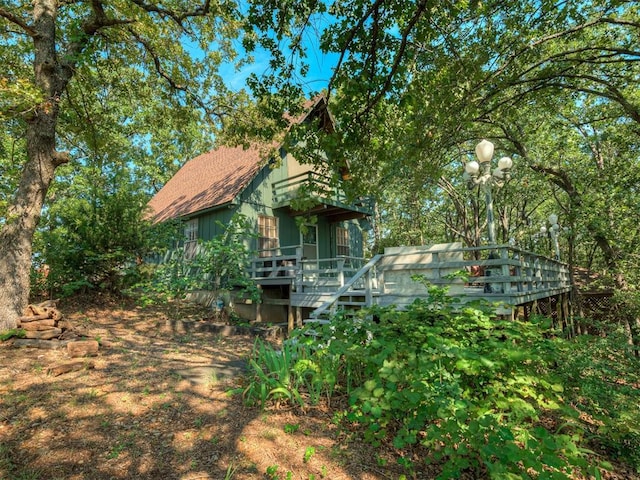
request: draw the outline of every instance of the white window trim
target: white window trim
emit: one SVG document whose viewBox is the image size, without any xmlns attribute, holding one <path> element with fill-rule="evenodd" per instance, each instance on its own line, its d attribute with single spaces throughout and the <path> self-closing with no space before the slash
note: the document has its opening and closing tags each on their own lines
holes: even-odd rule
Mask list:
<svg viewBox="0 0 640 480">
<path fill-rule="evenodd" d="M 277 249 L 280 245 L 279 238 L 279 220 L 276 216 L 262 215 L 258 215 L 258 248 L 260 256 L 264 257 L 272 255 L 273 249 Z M 268 220 L 268 224 L 263 226 L 262 221 L 264 220 Z M 263 235 L 263 232 L 267 234 L 274 233 L 274 236 L 269 236 Z M 265 245 L 269 245 L 267 249 L 264 248 Z"/>
</svg>

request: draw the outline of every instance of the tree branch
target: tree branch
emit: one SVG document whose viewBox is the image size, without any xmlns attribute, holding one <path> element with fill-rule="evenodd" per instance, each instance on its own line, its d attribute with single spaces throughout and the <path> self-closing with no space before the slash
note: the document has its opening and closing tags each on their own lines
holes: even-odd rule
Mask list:
<svg viewBox="0 0 640 480">
<path fill-rule="evenodd" d="M 191 17 L 198 17 L 207 15 L 210 11 L 210 0 L 205 0 L 203 4 L 197 6 L 192 10 L 179 13 L 173 10 L 166 9 L 157 5 L 149 4 L 141 0 L 131 0 L 133 3 L 147 12 L 158 14 L 163 17 L 167 17 L 173 20 L 183 31 L 187 31 L 183 23 L 183 21 Z"/>
<path fill-rule="evenodd" d="M 551 63 L 561 61 L 570 61 L 575 64 L 590 63 L 599 58 L 608 57 L 625 56 L 638 57 L 640 60 L 640 51 L 631 50 L 619 48 L 591 46 L 578 49 L 570 50 L 551 55 L 533 64 L 519 74 L 519 79 L 547 63 Z M 603 54 L 590 57 L 581 56 L 588 51 L 609 52 L 609 56 Z M 619 61 L 628 62 L 633 59 L 623 58 Z M 577 55 L 577 58 L 571 58 L 570 55 Z"/>
<path fill-rule="evenodd" d="M 614 86 L 602 79 L 596 77 L 584 76 L 567 76 L 569 78 L 578 78 L 589 79 L 597 83 L 601 84 L 605 87 L 605 91 L 584 87 L 568 85 L 562 82 L 556 83 L 549 83 L 546 85 L 553 87 L 557 87 L 580 92 L 609 99 L 619 104 L 625 113 L 627 113 L 632 120 L 640 124 L 640 108 L 628 101 L 620 91 Z"/>
<path fill-rule="evenodd" d="M 145 50 L 151 57 L 157 74 L 167 82 L 172 89 L 183 92 L 189 96 L 207 115 L 212 115 L 221 119 L 223 115 L 211 108 L 197 95 L 192 92 L 184 85 L 177 83 L 165 70 L 162 65 L 160 57 L 151 44 L 132 29 L 128 29 L 129 32 L 135 40 L 141 44 Z"/>
<path fill-rule="evenodd" d="M 53 161 L 54 167 L 57 167 L 70 161 L 70 153 L 68 152 L 60 152 L 56 151 L 53 155 Z"/>
<path fill-rule="evenodd" d="M 542 166 L 541 164 L 533 164 L 529 167 L 534 171 L 543 174 L 548 177 L 550 181 L 564 190 L 571 199 L 574 205 L 579 206 L 581 203 L 581 197 L 566 171 L 549 167 Z"/>
<path fill-rule="evenodd" d="M 393 63 L 387 74 L 384 82 L 374 97 L 370 100 L 362 111 L 357 114 L 355 119 L 356 123 L 362 117 L 368 114 L 375 105 L 376 105 L 389 89 L 394 77 L 398 70 L 403 59 L 408 42 L 408 38 L 412 30 L 427 8 L 427 0 L 422 0 L 417 6 L 416 10 L 408 23 L 401 33 L 401 41 L 398 49 L 396 52 Z"/>
<path fill-rule="evenodd" d="M 600 24 L 613 24 L 629 26 L 637 26 L 635 23 L 613 18 L 600 17 L 585 23 L 571 27 L 571 28 L 542 37 L 535 41 L 525 46 L 508 56 L 502 66 L 495 71 L 489 78 L 494 79 L 500 75 L 518 58 L 526 52 L 543 44 L 550 41 L 559 39 L 563 37 L 567 36 Z"/>
<path fill-rule="evenodd" d="M 108 18 L 104 10 L 101 0 L 91 0 L 91 5 L 93 12 L 93 17 L 86 19 L 83 23 L 81 28 L 84 35 L 80 36 L 77 40 L 69 43 L 64 53 L 61 57 L 60 65 L 65 73 L 66 80 L 69 80 L 73 74 L 73 70 L 77 59 L 81 52 L 85 49 L 91 38 L 102 29 L 117 26 L 135 23 L 135 20 L 125 19 L 116 19 Z"/>
<path fill-rule="evenodd" d="M 27 21 L 22 18 L 3 8 L 0 8 L 0 17 L 2 17 L 14 24 L 20 27 L 25 33 L 34 38 L 39 36 L 39 34 Z"/>
<path fill-rule="evenodd" d="M 357 24 L 353 27 L 351 29 L 345 43 L 342 47 L 340 53 L 333 75 L 329 82 L 327 89 L 327 97 L 329 97 L 331 92 L 333 83 L 338 73 L 346 55 L 349 50 L 351 45 L 357 34 L 363 27 L 367 19 L 372 15 L 373 11 L 383 4 L 385 0 L 376 0 L 360 18 Z"/>
<path fill-rule="evenodd" d="M 636 28 L 640 28 L 640 23 L 638 22 L 633 22 L 631 21 L 612 18 L 604 18 L 603 17 L 602 22 L 615 25 L 631 26 Z"/>
</svg>

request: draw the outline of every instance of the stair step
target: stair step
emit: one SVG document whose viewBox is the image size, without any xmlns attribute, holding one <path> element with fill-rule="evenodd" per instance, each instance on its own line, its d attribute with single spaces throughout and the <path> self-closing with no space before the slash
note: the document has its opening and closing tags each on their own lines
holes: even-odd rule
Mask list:
<svg viewBox="0 0 640 480">
<path fill-rule="evenodd" d="M 308 324 L 314 324 L 323 325 L 332 323 L 329 321 L 331 320 L 321 319 L 317 318 L 319 319 L 309 319 L 303 320 L 303 323 Z"/>
</svg>

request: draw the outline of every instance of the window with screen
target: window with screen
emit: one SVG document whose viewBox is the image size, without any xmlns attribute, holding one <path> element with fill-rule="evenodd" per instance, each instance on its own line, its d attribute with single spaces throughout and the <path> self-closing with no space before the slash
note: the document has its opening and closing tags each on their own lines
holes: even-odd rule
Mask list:
<svg viewBox="0 0 640 480">
<path fill-rule="evenodd" d="M 341 227 L 336 227 L 336 254 L 339 256 L 349 256 L 350 254 L 349 229 Z"/>
<path fill-rule="evenodd" d="M 279 248 L 278 231 L 278 223 L 276 217 L 266 216 L 258 216 L 258 248 L 261 256 L 268 256 L 272 255 L 273 249 Z"/>
<path fill-rule="evenodd" d="M 197 249 L 198 229 L 198 219 L 194 219 L 186 221 L 184 228 L 184 236 L 185 234 L 184 246 L 185 258 L 190 259 L 194 257 L 196 253 Z"/>
</svg>

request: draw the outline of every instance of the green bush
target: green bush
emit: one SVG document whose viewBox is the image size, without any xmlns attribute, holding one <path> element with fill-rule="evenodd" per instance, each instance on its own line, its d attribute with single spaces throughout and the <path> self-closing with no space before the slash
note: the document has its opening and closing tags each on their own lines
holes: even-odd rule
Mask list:
<svg viewBox="0 0 640 480">
<path fill-rule="evenodd" d="M 589 432 L 594 442 L 605 448 L 612 455 L 630 464 L 636 471 L 640 473 L 640 386 L 638 382 L 638 373 L 640 369 L 640 361 L 635 354 L 635 349 L 628 342 L 628 336 L 624 329 L 615 325 L 611 326 L 599 325 L 600 335 L 581 335 L 572 342 L 563 344 L 562 362 L 559 361 L 558 372 L 562 377 L 568 400 L 579 409 L 588 420 Z"/>
<path fill-rule="evenodd" d="M 169 299 L 182 300 L 190 291 L 199 290 L 237 290 L 255 301 L 260 299 L 258 289 L 247 273 L 247 266 L 252 254 L 244 243 L 253 228 L 248 219 L 241 215 L 236 215 L 226 227 L 223 233 L 211 240 L 199 243 L 197 252 L 193 258 L 186 258 L 184 249 L 179 248 L 166 252 L 163 260 L 151 271 L 148 279 L 138 284 L 135 288 L 143 303 L 163 302 Z"/>
<path fill-rule="evenodd" d="M 149 222 L 143 219 L 144 206 L 149 199 L 130 178 L 130 171 L 126 168 L 113 170 L 109 181 L 105 178 L 94 179 L 96 188 L 84 188 L 80 185 L 68 186 L 69 191 L 60 192 L 59 197 L 45 210 L 40 227 L 34 239 L 34 270 L 32 274 L 33 295 L 48 291 L 54 296 L 71 294 L 94 289 L 118 293 L 136 280 L 138 261 L 149 250 L 151 239 Z M 42 275 L 46 264 L 48 275 Z"/>
<path fill-rule="evenodd" d="M 260 398 L 262 405 L 269 400 L 269 393 L 291 392 L 278 398 L 298 404 L 310 396 L 310 385 L 317 390 L 323 386 L 301 382 L 297 366 L 305 360 L 304 372 L 316 382 L 325 382 L 325 394 L 347 394 L 350 408 L 338 417 L 361 430 L 365 440 L 375 446 L 391 442 L 399 452 L 410 452 L 414 446 L 421 445 L 429 452 L 422 461 L 437 464 L 442 468 L 439 478 L 456 478 L 464 472 L 495 478 L 567 479 L 580 470 L 598 476 L 598 470 L 588 464 L 582 429 L 574 410 L 566 406 L 561 378 L 555 372 L 559 355 L 567 348 L 565 342 L 550 333 L 548 321 L 541 319 L 528 323 L 495 319 L 486 305 L 476 302 L 456 311 L 442 290 L 431 288 L 431 301 L 416 300 L 406 311 L 377 308 L 362 312 L 355 319 L 337 315 L 328 326 L 313 326 L 313 335 L 298 334 L 296 351 L 281 352 L 290 359 L 287 366 L 279 364 L 279 374 L 275 376 L 264 360 L 269 349 L 257 352 L 256 363 L 262 366 L 260 375 L 252 377 L 247 393 L 265 387 L 267 395 Z M 277 387 L 271 383 L 275 377 L 288 380 Z M 411 469 L 412 460 L 407 456 L 399 460 Z"/>
<path fill-rule="evenodd" d="M 327 356 L 320 355 L 307 345 L 296 341 L 290 341 L 284 342 L 282 348 L 277 350 L 270 345 L 258 340 L 255 345 L 252 357 L 249 362 L 248 385 L 243 393 L 245 402 L 252 405 L 259 404 L 263 409 L 269 401 L 286 401 L 302 407 L 308 404 L 316 405 L 322 397 L 330 398 L 336 383 L 334 369 L 327 361 Z"/>
<path fill-rule="evenodd" d="M 367 338 L 350 345 L 348 332 L 343 343 L 332 340 L 330 349 L 348 359 L 345 363 L 353 370 L 356 360 L 362 362 L 362 378 L 367 379 L 350 393 L 350 409 L 347 419 L 365 427 L 364 438 L 375 445 L 390 438 L 396 448 L 401 449 L 418 443 L 428 448 L 431 453 L 425 460 L 440 463 L 443 469 L 441 478 L 452 478 L 467 470 L 485 472 L 495 478 L 524 475 L 526 471 L 542 477 L 552 471 L 554 478 L 566 478 L 573 469 L 587 466 L 580 448 L 581 430 L 561 401 L 562 386 L 551 370 L 556 341 L 545 338 L 541 325 L 499 320 L 490 316 L 485 308 L 476 305 L 455 311 L 445 304 L 434 310 L 430 302 L 416 301 L 407 311 L 383 310 L 375 312 L 380 323 L 367 325 Z M 546 418 L 564 418 L 565 426 L 553 433 L 542 426 Z"/>
</svg>

